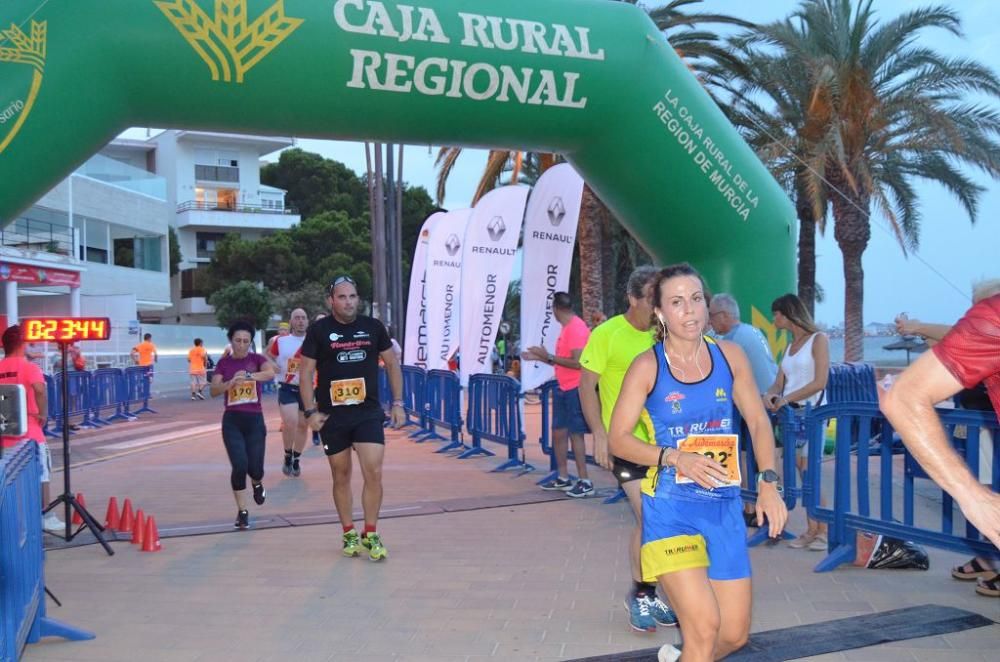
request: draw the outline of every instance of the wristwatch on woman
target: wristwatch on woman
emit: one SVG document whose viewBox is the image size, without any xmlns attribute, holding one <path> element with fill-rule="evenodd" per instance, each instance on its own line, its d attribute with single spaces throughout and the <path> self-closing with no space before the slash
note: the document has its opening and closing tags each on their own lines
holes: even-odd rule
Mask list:
<svg viewBox="0 0 1000 662">
<path fill-rule="evenodd" d="M 317 413 L 317 409 L 315 408 L 311 408 L 309 409 L 304 409 L 303 413 L 306 419 L 310 418 L 313 415 Z"/>
<path fill-rule="evenodd" d="M 782 494 L 783 490 L 779 482 L 779 475 L 772 469 L 767 469 L 758 473 L 757 474 L 756 479 L 758 483 L 762 482 L 769 483 L 775 486 L 778 492 Z"/>
</svg>

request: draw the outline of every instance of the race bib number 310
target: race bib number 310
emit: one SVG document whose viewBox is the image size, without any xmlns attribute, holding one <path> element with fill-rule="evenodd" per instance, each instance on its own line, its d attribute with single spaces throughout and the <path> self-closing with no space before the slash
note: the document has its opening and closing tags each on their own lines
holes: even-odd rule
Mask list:
<svg viewBox="0 0 1000 662">
<path fill-rule="evenodd" d="M 697 453 L 716 461 L 726 469 L 728 476 L 728 480 L 720 484 L 719 487 L 740 486 L 741 482 L 741 472 L 738 451 L 738 435 L 732 434 L 716 434 L 714 435 L 691 435 L 679 442 L 678 449 L 683 452 Z M 675 478 L 678 484 L 695 482 L 678 471 Z"/>
<path fill-rule="evenodd" d="M 253 381 L 244 381 L 234 385 L 229 389 L 227 402 L 228 406 L 239 405 L 253 404 L 258 402 L 257 391 L 257 382 Z"/>
<path fill-rule="evenodd" d="M 366 397 L 366 386 L 364 378 L 355 378 L 332 381 L 330 387 L 330 398 L 332 406 L 338 406 L 357 405 L 363 403 Z"/>
</svg>

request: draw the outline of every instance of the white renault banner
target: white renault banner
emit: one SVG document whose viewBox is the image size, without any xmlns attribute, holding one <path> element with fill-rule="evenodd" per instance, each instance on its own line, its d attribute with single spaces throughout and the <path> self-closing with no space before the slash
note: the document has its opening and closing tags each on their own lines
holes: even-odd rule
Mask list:
<svg viewBox="0 0 1000 662">
<path fill-rule="evenodd" d="M 492 373 L 492 353 L 507 294 L 519 241 L 529 187 L 517 185 L 504 187 L 488 193 L 475 206 L 466 232 L 463 250 L 462 266 L 460 367 L 462 385 L 466 387 L 470 374 Z"/>
<path fill-rule="evenodd" d="M 540 345 L 553 354 L 561 327 L 554 317 L 551 306 L 554 293 L 568 289 L 584 181 L 569 164 L 561 164 L 549 169 L 541 176 L 532 190 L 525 217 L 521 290 L 521 350 Z M 534 389 L 554 377 L 554 368 L 540 361 L 523 361 L 520 384 L 523 391 Z"/>
<path fill-rule="evenodd" d="M 437 212 L 426 219 L 421 229 L 415 249 L 411 269 L 407 310 L 404 361 L 406 365 L 416 366 L 426 369 L 428 355 L 427 336 L 428 328 L 426 274 L 428 247 L 435 223 L 441 217 L 445 216 L 445 212 Z"/>
<path fill-rule="evenodd" d="M 435 221 L 427 248 L 425 277 L 427 333 L 427 357 L 426 370 L 447 369 L 448 359 L 458 350 L 460 327 L 459 317 L 460 305 L 460 288 L 462 272 L 462 247 L 468 222 L 472 213 L 471 208 L 444 213 Z"/>
</svg>

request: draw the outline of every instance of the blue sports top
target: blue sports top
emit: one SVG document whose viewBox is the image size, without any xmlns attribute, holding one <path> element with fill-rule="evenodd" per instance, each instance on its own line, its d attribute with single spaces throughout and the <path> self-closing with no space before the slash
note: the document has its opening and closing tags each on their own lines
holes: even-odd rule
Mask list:
<svg viewBox="0 0 1000 662">
<path fill-rule="evenodd" d="M 719 345 L 714 339 L 704 336 L 711 362 L 709 374 L 699 382 L 687 383 L 678 380 L 672 375 L 661 342 L 653 347 L 657 362 L 657 377 L 653 388 L 647 397 L 645 408 L 642 414 L 648 429 L 652 431 L 650 444 L 674 448 L 690 434 L 737 434 L 734 427 L 732 389 L 734 380 L 732 370 Z M 676 468 L 664 466 L 659 472 L 653 466 L 643 480 L 642 489 L 647 495 L 662 498 L 693 500 L 711 500 L 740 497 L 740 487 L 729 486 L 708 490 L 694 483 L 676 483 Z M 739 457 L 720 457 L 714 459 L 725 465 L 739 461 Z"/>
</svg>

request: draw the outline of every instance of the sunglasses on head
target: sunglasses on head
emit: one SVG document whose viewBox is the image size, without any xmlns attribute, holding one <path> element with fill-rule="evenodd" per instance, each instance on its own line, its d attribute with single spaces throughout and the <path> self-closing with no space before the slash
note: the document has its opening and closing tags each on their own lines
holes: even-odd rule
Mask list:
<svg viewBox="0 0 1000 662">
<path fill-rule="evenodd" d="M 353 285 L 357 285 L 355 280 L 351 277 L 346 275 L 336 277 L 330 286 L 331 291 L 337 286 L 341 284 L 346 283 Z"/>
</svg>

